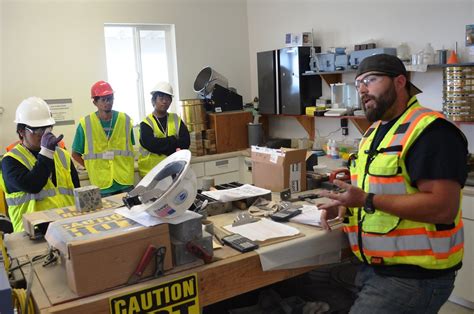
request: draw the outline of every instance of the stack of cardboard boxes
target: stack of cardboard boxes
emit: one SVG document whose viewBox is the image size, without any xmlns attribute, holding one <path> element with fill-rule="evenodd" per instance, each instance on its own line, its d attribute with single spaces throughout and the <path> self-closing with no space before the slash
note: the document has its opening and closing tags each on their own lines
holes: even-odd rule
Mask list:
<svg viewBox="0 0 474 314">
<path fill-rule="evenodd" d="M 216 139 L 215 130 L 213 129 L 208 129 L 203 131 L 204 137 L 203 141 L 204 143 L 205 154 L 207 155 L 210 154 L 214 154 L 217 152 L 216 145 Z"/>
<path fill-rule="evenodd" d="M 190 135 L 190 145 L 189 149 L 191 152 L 193 156 L 200 156 L 204 155 L 204 149 L 202 135 L 202 131 L 197 131 L 199 132 L 191 132 Z"/>
<path fill-rule="evenodd" d="M 190 133 L 190 146 L 189 150 L 190 150 L 193 156 L 199 156 L 211 154 L 215 154 L 217 152 L 216 145 L 216 137 L 214 128 L 201 131 L 193 132 Z"/>
</svg>

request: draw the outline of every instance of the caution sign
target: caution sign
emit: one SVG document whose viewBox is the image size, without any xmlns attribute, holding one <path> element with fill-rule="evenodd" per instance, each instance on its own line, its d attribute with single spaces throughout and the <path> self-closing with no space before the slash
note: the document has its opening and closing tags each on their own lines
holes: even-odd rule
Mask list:
<svg viewBox="0 0 474 314">
<path fill-rule="evenodd" d="M 110 313 L 115 314 L 150 313 L 165 314 L 175 314 L 200 313 L 198 298 L 197 274 L 194 274 L 184 277 L 155 286 L 109 299 Z"/>
</svg>

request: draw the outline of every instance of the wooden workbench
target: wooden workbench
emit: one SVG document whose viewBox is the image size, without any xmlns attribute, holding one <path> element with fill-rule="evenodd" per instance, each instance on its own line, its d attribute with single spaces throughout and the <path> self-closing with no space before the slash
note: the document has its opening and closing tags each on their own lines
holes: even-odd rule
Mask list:
<svg viewBox="0 0 474 314">
<path fill-rule="evenodd" d="M 214 261 L 209 264 L 196 263 L 176 267 L 162 277 L 141 282 L 134 285 L 118 287 L 112 290 L 86 297 L 78 297 L 67 286 L 65 268 L 60 265 L 49 267 L 42 267 L 40 263 L 34 265 L 35 272 L 32 287 L 32 294 L 39 311 L 50 313 L 110 313 L 109 300 L 114 297 L 157 286 L 168 281 L 196 273 L 198 282 L 199 307 L 203 307 L 244 293 L 262 287 L 302 274 L 318 267 L 318 265 L 314 265 L 282 270 L 263 271 L 259 255 L 255 251 L 242 254 L 226 246 L 222 248 L 214 251 Z M 32 241 L 23 233 L 8 235 L 6 240 L 10 255 L 14 257 L 19 257 L 20 261 L 27 261 L 26 254 L 30 259 L 35 256 L 47 252 L 47 243 L 43 241 Z M 317 228 L 303 225 L 291 224 L 298 227 L 305 237 L 316 237 L 324 241 L 344 236 L 341 230 L 335 230 L 330 234 Z M 27 279 L 30 271 L 30 266 L 24 266 L 23 270 Z M 286 243 L 290 246 L 293 240 L 279 243 L 280 247 Z M 318 250 L 318 247 L 311 247 L 310 250 Z M 341 249 L 337 248 L 337 254 L 341 254 Z M 220 216 L 217 220 L 223 220 Z"/>
</svg>

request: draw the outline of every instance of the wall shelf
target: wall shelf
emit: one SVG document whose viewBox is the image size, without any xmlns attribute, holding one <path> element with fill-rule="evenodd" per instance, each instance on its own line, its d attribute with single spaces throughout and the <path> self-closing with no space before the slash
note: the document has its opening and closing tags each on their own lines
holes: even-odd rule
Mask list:
<svg viewBox="0 0 474 314">
<path fill-rule="evenodd" d="M 364 134 L 366 130 L 370 127 L 371 123 L 363 116 L 340 116 L 334 117 L 316 116 L 300 115 L 268 114 L 263 114 L 260 121 L 262 122 L 265 133 L 268 135 L 269 130 L 269 126 L 268 121 L 269 117 L 277 117 L 275 118 L 284 117 L 292 117 L 296 119 L 306 131 L 308 135 L 310 140 L 314 140 L 315 130 L 315 118 L 320 119 L 339 119 L 347 119 L 351 121 L 361 134 Z"/>
</svg>

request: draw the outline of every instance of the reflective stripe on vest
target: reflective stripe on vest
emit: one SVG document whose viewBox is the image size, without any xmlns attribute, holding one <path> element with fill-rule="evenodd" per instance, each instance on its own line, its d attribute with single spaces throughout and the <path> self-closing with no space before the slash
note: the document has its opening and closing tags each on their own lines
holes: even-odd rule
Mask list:
<svg viewBox="0 0 474 314">
<path fill-rule="evenodd" d="M 404 180 L 402 176 L 390 177 L 381 177 L 369 176 L 369 192 L 376 194 L 383 194 L 400 195 L 407 194 L 406 186 Z"/>
<path fill-rule="evenodd" d="M 17 148 L 15 148 L 11 150 L 10 153 L 15 155 L 21 159 L 28 170 L 31 170 L 33 167 L 25 155 L 20 152 Z"/>
<path fill-rule="evenodd" d="M 383 237 L 367 234 L 363 238 L 363 244 L 364 252 L 368 255 L 383 257 L 414 255 L 430 255 L 438 259 L 446 259 L 450 253 L 456 252 L 463 248 L 464 237 L 462 220 L 454 229 L 445 231 L 428 231 L 424 228 L 419 228 L 400 230 L 395 230 L 384 235 Z M 358 227 L 344 229 L 348 235 L 352 248 L 358 251 L 357 240 Z"/>
<path fill-rule="evenodd" d="M 18 197 L 8 198 L 6 200 L 7 205 L 12 206 L 17 206 L 28 202 L 32 200 L 39 201 L 44 199 L 48 197 L 52 197 L 56 195 L 56 193 L 55 189 L 50 189 L 46 190 L 42 190 L 38 193 L 34 194 L 30 193 L 26 193 L 21 196 Z"/>
</svg>

